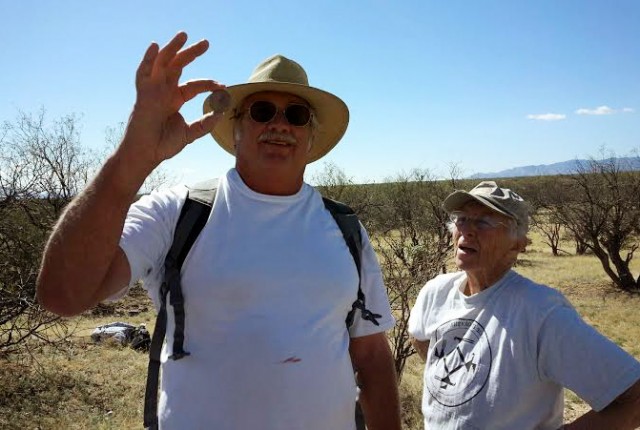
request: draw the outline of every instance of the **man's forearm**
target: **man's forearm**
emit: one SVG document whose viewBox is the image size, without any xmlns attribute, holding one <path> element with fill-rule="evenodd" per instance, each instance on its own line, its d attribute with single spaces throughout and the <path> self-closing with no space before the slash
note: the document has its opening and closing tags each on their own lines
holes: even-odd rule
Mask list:
<svg viewBox="0 0 640 430">
<path fill-rule="evenodd" d="M 565 425 L 564 429 L 569 430 L 580 430 L 584 429 L 595 430 L 601 429 L 604 430 L 608 429 L 631 430 L 640 427 L 640 380 L 639 380 L 609 405 L 599 412 L 594 411 L 590 411 L 569 424 Z"/>
<path fill-rule="evenodd" d="M 602 430 L 615 429 L 622 430 L 629 429 L 627 430 L 637 429 L 640 425 L 639 419 L 633 420 L 630 414 L 634 414 L 634 411 L 628 411 L 629 413 L 614 410 L 597 412 L 592 410 L 577 419 L 573 422 L 564 426 L 563 430 Z"/>
<path fill-rule="evenodd" d="M 125 217 L 129 207 L 146 176 L 146 172 L 132 165 L 121 153 L 117 152 L 109 158 L 96 177 L 68 206 L 54 228 L 45 249 L 43 260 L 37 284 L 37 295 L 40 302 L 45 308 L 62 315 L 73 315 L 91 307 L 103 298 L 100 289 L 116 252 Z"/>
<path fill-rule="evenodd" d="M 410 338 L 412 345 L 416 351 L 423 362 L 426 362 L 428 352 L 429 342 L 430 341 L 421 341 L 412 337 Z"/>
<path fill-rule="evenodd" d="M 380 373 L 361 378 L 362 382 L 362 386 L 360 394 L 360 401 L 364 414 L 368 430 L 378 430 L 395 429 L 400 430 L 400 411 L 399 404 L 398 389 L 394 369 L 390 372 L 381 369 Z"/>
<path fill-rule="evenodd" d="M 400 430 L 400 411 L 397 381 L 392 355 L 385 335 L 381 334 L 380 342 L 371 353 L 361 357 L 355 364 L 358 372 L 358 378 L 361 386 L 360 397 L 360 402 L 364 413 L 367 430 Z"/>
</svg>

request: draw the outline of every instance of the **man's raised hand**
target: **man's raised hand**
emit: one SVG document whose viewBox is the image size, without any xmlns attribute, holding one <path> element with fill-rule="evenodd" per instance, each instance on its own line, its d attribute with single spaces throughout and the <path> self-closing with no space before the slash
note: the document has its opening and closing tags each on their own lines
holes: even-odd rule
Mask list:
<svg viewBox="0 0 640 430">
<path fill-rule="evenodd" d="M 179 80 L 184 68 L 207 50 L 209 46 L 207 41 L 203 40 L 183 49 L 187 41 L 187 34 L 181 31 L 166 45 L 160 49 L 157 43 L 152 43 L 145 53 L 136 73 L 136 102 L 128 124 L 120 150 L 124 151 L 140 165 L 152 169 L 165 160 L 177 154 L 188 144 L 209 132 L 220 118 L 220 114 L 210 113 L 191 123 L 187 123 L 179 111 L 182 105 L 199 94 L 216 90 L 225 87 L 212 80 L 194 80 L 181 84 Z"/>
</svg>

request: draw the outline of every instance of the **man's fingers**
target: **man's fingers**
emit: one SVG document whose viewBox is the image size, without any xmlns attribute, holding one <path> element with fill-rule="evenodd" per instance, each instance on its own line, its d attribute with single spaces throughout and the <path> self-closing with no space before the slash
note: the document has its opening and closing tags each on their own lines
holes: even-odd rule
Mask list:
<svg viewBox="0 0 640 430">
<path fill-rule="evenodd" d="M 171 68 L 175 68 L 181 70 L 193 61 L 198 57 L 207 51 L 209 47 L 209 42 L 206 40 L 202 40 L 177 53 L 169 65 Z"/>
<path fill-rule="evenodd" d="M 203 136 L 211 131 L 215 125 L 220 119 L 223 115 L 219 113 L 210 112 L 199 119 L 187 125 L 186 130 L 186 143 L 188 144 Z"/>
<path fill-rule="evenodd" d="M 136 75 L 136 79 L 137 83 L 140 79 L 150 76 L 153 69 L 154 60 L 158 54 L 159 47 L 157 43 L 153 42 L 147 49 L 139 66 Z"/>
<path fill-rule="evenodd" d="M 156 62 L 158 66 L 167 66 L 173 59 L 178 51 L 183 47 L 187 40 L 187 34 L 184 32 L 179 32 L 172 40 L 159 51 Z"/>
<path fill-rule="evenodd" d="M 202 93 L 214 91 L 215 90 L 224 88 L 224 85 L 219 85 L 216 81 L 203 79 L 199 80 L 192 80 L 185 83 L 179 86 L 179 89 L 184 103 L 192 99 L 196 96 Z"/>
</svg>

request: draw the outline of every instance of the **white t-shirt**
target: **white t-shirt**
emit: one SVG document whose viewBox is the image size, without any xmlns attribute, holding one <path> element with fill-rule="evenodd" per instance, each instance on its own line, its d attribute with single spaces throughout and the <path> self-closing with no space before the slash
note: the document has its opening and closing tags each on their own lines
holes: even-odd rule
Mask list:
<svg viewBox="0 0 640 430">
<path fill-rule="evenodd" d="M 464 272 L 441 275 L 428 282 L 420 292 L 409 318 L 409 332 L 415 339 L 430 342 L 425 366 L 422 409 L 426 429 L 558 429 L 563 423 L 563 387 L 570 388 L 598 412 L 640 378 L 640 363 L 583 321 L 563 295 L 554 289 L 537 284 L 511 270 L 496 284 L 476 295 L 468 296 L 463 294 L 467 278 Z"/>
<path fill-rule="evenodd" d="M 326 209 L 318 192 L 306 183 L 296 195 L 278 196 L 258 194 L 246 186 L 234 168 L 220 182 L 210 217 L 182 266 L 182 285 L 185 302 L 185 349 L 192 355 L 177 361 L 167 360 L 173 340 L 173 309 L 168 305 L 167 339 L 162 355 L 162 377 L 159 413 L 161 427 L 173 429 L 319 429 L 353 429 L 356 388 L 348 350 L 349 338 L 383 332 L 394 325 L 376 256 L 363 229 L 362 285 L 368 309 L 382 315 L 379 327 L 361 318 L 358 310 L 353 326 L 347 332 L 345 318 L 357 296 L 358 276 L 352 257 L 337 225 Z M 186 196 L 186 187 L 145 197 L 132 206 L 126 221 L 120 244 L 130 263 L 133 281 L 141 278 L 155 304 L 159 306 L 159 287 L 163 273 L 164 258 L 170 246 L 178 217 Z"/>
</svg>

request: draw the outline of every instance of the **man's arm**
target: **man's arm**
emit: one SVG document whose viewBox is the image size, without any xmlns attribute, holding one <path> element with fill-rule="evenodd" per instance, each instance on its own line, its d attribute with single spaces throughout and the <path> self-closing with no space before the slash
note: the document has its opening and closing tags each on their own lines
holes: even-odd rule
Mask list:
<svg viewBox="0 0 640 430">
<path fill-rule="evenodd" d="M 429 341 L 422 341 L 417 339 L 413 337 L 410 338 L 412 345 L 416 351 L 423 362 L 426 362 L 428 349 L 429 345 Z"/>
<path fill-rule="evenodd" d="M 594 411 L 590 411 L 564 427 L 566 430 L 579 430 L 583 429 L 596 430 L 616 429 L 618 430 L 635 429 L 640 427 L 640 380 L 638 380 L 632 386 L 619 396 L 610 404 L 599 412 Z"/>
<path fill-rule="evenodd" d="M 360 402 L 364 413 L 367 430 L 401 430 L 398 387 L 392 354 L 385 333 L 378 333 L 371 335 L 350 339 L 350 353 L 353 364 L 358 373 L 358 379 L 360 383 Z"/>
<path fill-rule="evenodd" d="M 209 114 L 188 125 L 178 111 L 183 104 L 199 94 L 223 87 L 211 80 L 200 80 L 179 84 L 179 79 L 184 67 L 208 50 L 208 43 L 204 40 L 182 50 L 187 40 L 186 33 L 179 33 L 161 50 L 155 42 L 148 48 L 136 73 L 136 101 L 121 143 L 91 183 L 70 203 L 53 230 L 45 249 L 41 268 L 37 282 L 37 298 L 44 307 L 55 313 L 66 316 L 75 315 L 93 306 L 123 288 L 130 280 L 130 268 L 125 255 L 118 245 L 128 208 L 145 179 L 157 165 L 181 151 L 187 144 L 209 132 L 221 116 Z"/>
<path fill-rule="evenodd" d="M 45 249 L 42 264 L 37 282 L 37 298 L 42 305 L 49 310 L 60 315 L 69 316 L 77 314 L 91 307 L 125 286 L 129 282 L 130 272 L 129 266 L 123 251 L 119 249 L 118 242 L 128 208 L 135 194 L 135 185 L 120 185 L 123 160 L 114 155 L 108 160 L 92 183 L 70 203 L 54 228 Z"/>
</svg>

